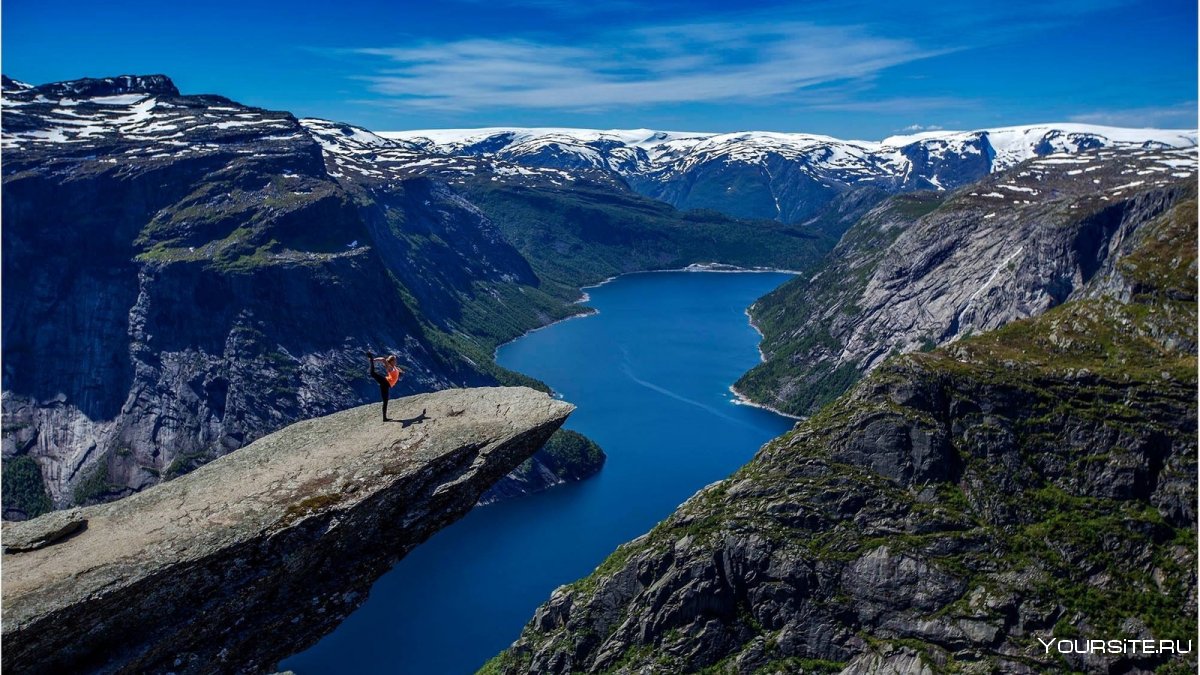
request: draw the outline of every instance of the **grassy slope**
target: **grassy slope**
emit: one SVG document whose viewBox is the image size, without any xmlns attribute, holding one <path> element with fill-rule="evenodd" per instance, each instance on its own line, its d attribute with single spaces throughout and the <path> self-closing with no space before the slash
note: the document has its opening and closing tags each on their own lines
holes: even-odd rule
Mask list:
<svg viewBox="0 0 1200 675">
<path fill-rule="evenodd" d="M 681 268 L 693 263 L 718 262 L 747 267 L 770 267 L 796 269 L 809 266 L 833 246 L 832 239 L 813 231 L 769 221 L 743 221 L 709 211 L 678 211 L 669 205 L 634 194 L 585 184 L 555 189 L 531 189 L 482 180 L 466 189 L 469 198 L 499 226 L 506 236 L 531 262 L 544 282 L 557 292 L 597 282 L 617 274 L 646 270 Z"/>
<path fill-rule="evenodd" d="M 769 221 L 742 221 L 712 212 L 680 212 L 667 204 L 609 187 L 583 184 L 554 189 L 546 187 L 535 189 L 484 179 L 465 187 L 466 197 L 489 217 L 533 267 L 539 278 L 538 287 L 514 284 L 488 286 L 464 301 L 460 331 L 445 336 L 444 340 L 502 383 L 542 386 L 534 380 L 495 365 L 490 356 L 497 346 L 534 328 L 585 311 L 573 302 L 579 297 L 581 287 L 620 274 L 644 270 L 681 268 L 694 263 L 717 262 L 746 267 L 802 268 L 812 264 L 833 245 L 830 237 Z"/>
<path fill-rule="evenodd" d="M 505 236 L 530 263 L 540 279 L 537 286 L 514 284 L 480 285 L 472 296 L 463 298 L 462 317 L 456 322 L 459 330 L 441 334 L 435 339 L 466 355 L 480 369 L 503 383 L 545 387 L 535 380 L 497 366 L 491 358 L 495 348 L 529 330 L 586 311 L 575 303 L 582 287 L 616 275 L 638 271 L 681 268 L 694 263 L 717 262 L 746 267 L 803 268 L 813 263 L 833 245 L 830 237 L 769 221 L 742 221 L 712 212 L 681 212 L 664 203 L 604 186 L 583 184 L 560 188 L 530 188 L 484 179 L 465 187 L 464 194 L 498 226 Z"/>
</svg>

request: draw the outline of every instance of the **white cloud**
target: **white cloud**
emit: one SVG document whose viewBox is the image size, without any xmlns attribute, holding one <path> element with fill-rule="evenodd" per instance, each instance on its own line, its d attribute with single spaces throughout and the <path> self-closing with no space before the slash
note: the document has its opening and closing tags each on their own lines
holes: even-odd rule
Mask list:
<svg viewBox="0 0 1200 675">
<path fill-rule="evenodd" d="M 898 130 L 899 132 L 912 133 L 926 131 L 939 131 L 944 129 L 944 127 L 939 125 L 923 125 L 915 123 Z"/>
<path fill-rule="evenodd" d="M 802 22 L 710 22 L 653 26 L 602 35 L 588 43 L 571 45 L 525 40 L 468 39 L 444 42 L 429 42 L 409 47 L 357 49 L 352 52 L 381 60 L 376 71 L 364 76 L 373 91 L 408 107 L 468 111 L 501 108 L 596 110 L 635 105 L 706 102 L 755 101 L 799 93 L 817 95 L 811 89 L 831 87 L 850 81 L 867 80 L 890 67 L 946 52 L 924 49 L 910 40 L 878 37 L 854 28 L 831 27 Z M 831 99 L 817 97 L 814 104 L 839 105 L 834 91 Z"/>
<path fill-rule="evenodd" d="M 1136 127 L 1197 129 L 1197 101 L 1191 101 L 1165 106 L 1147 107 L 1098 111 L 1070 116 L 1068 121 L 1122 127 Z"/>
</svg>

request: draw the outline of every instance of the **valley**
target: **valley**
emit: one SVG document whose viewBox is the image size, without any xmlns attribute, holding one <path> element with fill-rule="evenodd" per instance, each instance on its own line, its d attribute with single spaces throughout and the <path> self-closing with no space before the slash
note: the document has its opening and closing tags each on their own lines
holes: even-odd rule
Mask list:
<svg viewBox="0 0 1200 675">
<path fill-rule="evenodd" d="M 48 509 L 112 500 L 189 471 L 287 423 L 373 400 L 378 394 L 364 374 L 366 349 L 397 354 L 409 371 L 398 387 L 400 393 L 493 383 L 543 385 L 494 365 L 494 347 L 538 326 L 576 313 L 580 286 L 627 272 L 717 261 L 752 266 L 803 267 L 832 245 L 828 239 L 773 222 L 746 222 L 713 212 L 684 214 L 602 179 L 538 170 L 531 176 L 498 164 L 486 184 L 466 184 L 469 164 L 457 159 L 444 171 L 437 159 L 360 130 L 239 105 L 220 96 L 182 96 L 164 76 L 75 81 L 36 88 L 5 79 L 4 348 L 9 356 L 4 376 L 4 466 L 11 467 L 5 509 L 8 518 L 28 517 Z M 66 354 L 87 366 L 86 375 L 62 380 L 44 365 Z"/>
<path fill-rule="evenodd" d="M 515 128 L 389 132 L 248 106 L 218 95 L 183 95 L 165 75 L 28 84 L 3 78 L 3 517 L 14 522 L 72 506 L 107 513 L 142 495 L 162 494 L 207 464 L 235 466 L 241 448 L 297 422 L 377 401 L 363 352 L 395 353 L 407 369 L 396 395 L 521 384 L 579 405 L 569 428 L 509 457 L 454 508 L 489 502 L 406 557 L 356 615 L 357 596 L 297 643 L 254 655 L 254 670 L 333 631 L 312 650 L 293 656 L 298 672 L 333 672 L 361 645 L 386 641 L 422 603 L 441 603 L 441 623 L 413 631 L 413 668 L 505 672 L 977 672 L 1195 670 L 1195 657 L 1066 655 L 1037 651 L 1038 638 L 1184 639 L 1196 621 L 1196 132 L 1064 123 L 918 133 L 869 142 L 798 133 Z M 453 650 L 455 622 L 485 600 L 496 603 L 469 650 Z M 460 605 L 404 585 L 428 577 L 430 589 L 473 588 Z M 784 274 L 631 273 L 688 268 L 790 270 Z M 522 576 L 521 563 L 536 548 L 554 578 Z M 486 571 L 507 564 L 519 594 L 504 595 Z M 385 672 L 394 653 L 359 654 L 361 669 Z M 588 292 L 601 315 L 530 331 L 589 311 L 582 289 L 617 278 Z M 366 588 L 398 556 L 373 558 L 359 585 Z M 485 532 L 507 533 L 484 560 L 472 557 Z M 425 522 L 404 552 L 455 518 Z M 802 420 L 734 404 L 734 393 Z"/>
</svg>

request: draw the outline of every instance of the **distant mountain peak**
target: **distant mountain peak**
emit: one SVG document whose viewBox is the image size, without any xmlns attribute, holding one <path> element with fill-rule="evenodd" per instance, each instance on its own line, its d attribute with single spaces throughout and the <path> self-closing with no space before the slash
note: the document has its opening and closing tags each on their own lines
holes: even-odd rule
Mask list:
<svg viewBox="0 0 1200 675">
<path fill-rule="evenodd" d="M 45 84 L 31 88 L 47 98 L 56 99 L 78 99 L 135 94 L 170 96 L 180 96 L 179 91 L 169 77 L 159 74 L 150 75 L 126 75 L 104 78 L 84 78 Z M 4 89 L 9 91 L 9 82 L 13 82 L 16 88 L 29 89 L 29 85 L 5 78 Z"/>
<path fill-rule="evenodd" d="M 714 133 L 633 129 L 505 128 L 419 130 L 377 133 L 386 138 L 410 141 L 434 155 L 496 159 L 525 167 L 577 170 L 584 167 L 618 175 L 634 190 L 682 209 L 709 208 L 740 217 L 772 219 L 793 224 L 814 217 L 836 196 L 866 185 L 890 192 L 930 189 L 952 190 L 1038 157 L 1106 149 L 1194 149 L 1198 143 L 1196 130 L 1127 129 L 1076 123 L 1050 123 L 960 131 L 940 130 L 888 137 L 880 141 L 844 140 L 820 134 L 761 131 Z"/>
<path fill-rule="evenodd" d="M 7 92 L 11 92 L 27 90 L 33 88 L 33 86 L 24 82 L 16 80 L 5 75 L 0 75 L 0 83 L 2 83 L 0 90 Z"/>
</svg>

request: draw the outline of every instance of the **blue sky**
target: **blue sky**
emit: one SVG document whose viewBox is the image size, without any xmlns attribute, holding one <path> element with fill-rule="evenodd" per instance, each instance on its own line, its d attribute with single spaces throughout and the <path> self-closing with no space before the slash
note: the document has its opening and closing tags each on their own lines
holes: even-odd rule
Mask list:
<svg viewBox="0 0 1200 675">
<path fill-rule="evenodd" d="M 518 125 L 728 131 L 754 129 L 823 133 L 846 138 L 878 139 L 902 130 L 974 128 L 1050 121 L 1184 128 L 1197 126 L 1197 9 L 1195 1 L 1066 0 L 935 3 L 859 2 L 633 2 L 629 0 L 464 0 L 320 3 L 235 1 L 181 2 L 3 0 L 0 38 L 3 73 L 31 83 L 131 73 L 166 73 L 184 93 L 219 93 L 248 104 L 355 123 L 375 130 Z"/>
</svg>

